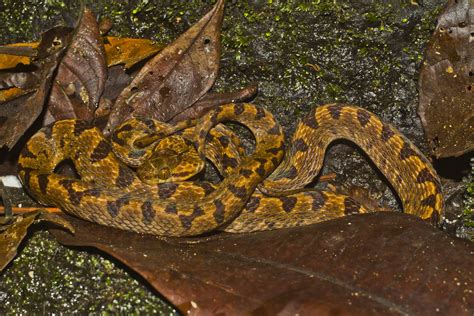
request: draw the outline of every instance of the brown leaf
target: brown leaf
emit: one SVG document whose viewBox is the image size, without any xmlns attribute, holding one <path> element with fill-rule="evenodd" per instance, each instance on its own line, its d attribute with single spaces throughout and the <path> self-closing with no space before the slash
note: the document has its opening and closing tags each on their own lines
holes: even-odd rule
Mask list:
<svg viewBox="0 0 474 316">
<path fill-rule="evenodd" d="M 38 70 L 35 74 L 38 84 L 34 91 L 0 104 L 0 147 L 6 146 L 12 148 L 19 139 L 37 118 L 42 111 L 51 84 L 52 78 L 57 66 L 58 61 L 69 43 L 70 35 L 66 28 L 61 27 L 57 27 L 47 31 L 42 35 L 42 39 L 38 48 L 38 56 L 34 62 Z"/>
<path fill-rule="evenodd" d="M 21 216 L 16 216 L 9 221 L 4 221 L 0 225 L 0 271 L 2 271 L 11 260 L 16 256 L 18 247 L 26 235 L 28 229 L 31 225 L 40 221 L 48 221 L 69 230 L 70 232 L 74 232 L 74 230 L 70 223 L 64 218 L 54 214 L 51 214 L 45 211 L 38 210 Z M 0 219 L 4 219 L 2 216 Z"/>
<path fill-rule="evenodd" d="M 109 67 L 120 64 L 124 64 L 126 69 L 147 58 L 152 56 L 162 49 L 163 45 L 157 43 L 151 40 L 145 39 L 110 37 L 106 37 L 105 52 L 108 64 Z"/>
<path fill-rule="evenodd" d="M 118 98 L 111 114 L 105 130 L 107 134 L 117 125 L 133 115 L 150 117 L 163 121 L 167 121 L 180 112 L 190 106 L 205 94 L 214 83 L 219 67 L 220 45 L 220 30 L 223 18 L 224 0 L 219 0 L 211 11 L 207 13 L 204 17 L 147 63 L 140 71 L 128 87 L 124 89 Z"/>
<path fill-rule="evenodd" d="M 183 120 L 190 119 L 198 118 L 204 115 L 208 111 L 220 105 L 229 103 L 240 102 L 246 101 L 255 96 L 257 92 L 257 85 L 258 84 L 254 83 L 240 90 L 235 92 L 215 93 L 210 93 L 206 94 L 192 106 L 179 113 L 170 120 L 169 122 L 173 124 Z"/>
<path fill-rule="evenodd" d="M 94 112 L 98 106 L 100 97 L 104 90 L 107 77 L 107 65 L 102 40 L 96 20 L 93 14 L 89 9 L 85 8 L 74 34 L 70 45 L 63 59 L 61 60 L 55 80 L 55 85 L 59 85 L 52 89 L 48 107 L 50 114 L 56 119 L 71 118 L 73 112 L 77 118 L 91 121 L 94 117 Z M 76 101 L 68 102 L 67 98 L 76 99 Z M 71 93 L 66 93 L 65 90 L 71 90 Z"/>
<path fill-rule="evenodd" d="M 438 20 L 438 24 L 429 44 L 419 80 L 420 100 L 418 112 L 420 116 L 427 136 L 430 142 L 436 157 L 458 156 L 473 150 L 474 146 L 474 39 L 472 31 L 474 27 L 474 19 L 469 20 L 469 12 L 474 12 L 474 1 L 458 1 L 450 0 L 446 9 Z"/>
<path fill-rule="evenodd" d="M 472 267 L 474 263 L 474 244 L 451 238 L 415 217 L 403 214 L 384 212 L 351 216 L 304 227 L 246 234 L 220 234 L 209 237 L 186 239 L 163 239 L 114 229 L 68 217 L 77 229 L 75 237 L 53 229 L 53 234 L 64 244 L 74 246 L 93 246 L 115 257 L 141 275 L 184 314 L 298 314 L 361 314 L 468 315 L 474 313 L 474 277 Z"/>
</svg>

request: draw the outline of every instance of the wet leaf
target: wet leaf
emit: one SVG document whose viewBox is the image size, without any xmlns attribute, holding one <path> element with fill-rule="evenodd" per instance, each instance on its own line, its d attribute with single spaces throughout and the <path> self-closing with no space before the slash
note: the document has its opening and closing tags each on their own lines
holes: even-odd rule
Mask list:
<svg viewBox="0 0 474 316">
<path fill-rule="evenodd" d="M 12 259 L 16 256 L 18 247 L 26 235 L 28 228 L 33 224 L 41 221 L 45 221 L 53 223 L 74 233 L 74 229 L 66 219 L 57 215 L 48 213 L 49 212 L 39 210 L 23 215 L 14 217 L 10 220 L 6 221 L 4 217 L 0 217 L 0 271 L 2 271 Z"/>
<path fill-rule="evenodd" d="M 106 37 L 105 51 L 107 62 L 109 67 L 120 64 L 124 64 L 126 69 L 147 58 L 152 56 L 162 49 L 163 45 L 157 43 L 151 40 L 145 39 L 110 37 Z"/>
<path fill-rule="evenodd" d="M 194 103 L 204 95 L 214 83 L 219 67 L 220 45 L 220 30 L 223 18 L 224 0 L 219 0 L 212 10 L 177 39 L 161 51 L 143 67 L 130 84 L 117 99 L 105 130 L 106 134 L 132 115 L 151 117 L 163 121 L 167 121 Z"/>
<path fill-rule="evenodd" d="M 474 9 L 474 2 L 469 0 L 458 1 L 450 0 L 446 9 L 438 19 L 438 24 L 429 44 L 419 80 L 420 100 L 418 111 L 431 146 L 436 157 L 458 156 L 473 150 L 474 146 L 474 37 L 473 33 L 474 23 L 472 16 Z"/>
<path fill-rule="evenodd" d="M 208 111 L 220 105 L 229 103 L 242 102 L 247 101 L 256 95 L 257 91 L 257 84 L 254 83 L 240 90 L 235 92 L 215 93 L 209 93 L 204 95 L 203 97 L 190 107 L 179 113 L 170 120 L 170 123 L 175 123 L 183 120 L 190 119 L 198 118 L 205 114 Z"/>
<path fill-rule="evenodd" d="M 86 120 L 92 120 L 100 98 L 104 90 L 107 76 L 107 67 L 104 49 L 98 25 L 92 11 L 86 8 L 83 12 L 70 44 L 64 57 L 61 61 L 55 79 L 55 85 L 59 85 L 51 90 L 51 97 L 48 104 L 49 113 L 56 119 L 71 118 L 71 114 L 74 113 L 75 117 Z M 67 102 L 67 98 L 75 99 L 75 101 Z M 69 89 L 70 93 L 65 92 Z"/>
<path fill-rule="evenodd" d="M 70 35 L 66 28 L 61 27 L 57 27 L 47 31 L 42 35 L 42 39 L 38 48 L 38 54 L 36 59 L 34 60 L 37 70 L 34 74 L 37 79 L 37 85 L 33 91 L 0 104 L 0 147 L 6 146 L 11 149 L 19 139 L 37 118 L 42 111 L 47 96 L 50 89 L 52 79 L 58 63 L 69 43 Z"/>
<path fill-rule="evenodd" d="M 325 314 L 367 314 L 468 315 L 474 313 L 474 277 L 472 267 L 474 263 L 474 244 L 465 241 L 451 238 L 415 217 L 402 214 L 384 212 L 352 216 L 303 227 L 247 234 L 219 234 L 209 237 L 186 239 L 163 239 L 114 229 L 68 217 L 77 229 L 75 236 L 56 230 L 51 230 L 61 243 L 73 246 L 93 246 L 115 257 L 138 273 L 185 314 L 300 314 L 304 315 Z"/>
</svg>

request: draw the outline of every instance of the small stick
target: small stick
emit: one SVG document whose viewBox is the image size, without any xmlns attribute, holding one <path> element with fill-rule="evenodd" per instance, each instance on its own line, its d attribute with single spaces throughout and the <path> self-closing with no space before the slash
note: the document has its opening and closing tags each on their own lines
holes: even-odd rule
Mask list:
<svg viewBox="0 0 474 316">
<path fill-rule="evenodd" d="M 45 210 L 51 213 L 59 213 L 63 212 L 58 208 L 52 207 L 43 207 L 40 206 L 36 207 L 12 207 L 12 211 L 17 214 L 21 214 L 26 213 L 40 209 Z M 4 206 L 0 206 L 0 214 L 4 214 L 5 210 L 5 208 Z"/>
</svg>

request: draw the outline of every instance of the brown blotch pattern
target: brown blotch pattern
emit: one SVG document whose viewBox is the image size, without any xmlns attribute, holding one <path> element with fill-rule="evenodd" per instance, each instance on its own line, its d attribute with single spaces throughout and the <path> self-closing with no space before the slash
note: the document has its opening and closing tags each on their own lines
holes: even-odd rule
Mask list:
<svg viewBox="0 0 474 316">
<path fill-rule="evenodd" d="M 165 208 L 165 213 L 172 214 L 177 214 L 177 209 L 175 204 L 171 203 L 172 204 L 168 204 Z"/>
<path fill-rule="evenodd" d="M 225 213 L 225 207 L 223 203 L 219 200 L 215 200 L 217 201 L 214 201 L 215 208 L 216 208 L 214 213 L 213 214 L 214 218 L 218 224 L 221 224 L 223 222 Z"/>
<path fill-rule="evenodd" d="M 313 210 L 317 210 L 319 211 L 324 206 L 326 199 L 320 192 L 314 191 L 316 192 L 312 192 L 313 201 L 312 202 L 312 206 Z"/>
<path fill-rule="evenodd" d="M 301 152 L 305 152 L 307 151 L 309 147 L 308 146 L 304 140 L 305 139 L 299 138 L 295 140 L 293 144 L 293 148 L 297 151 Z"/>
<path fill-rule="evenodd" d="M 249 212 L 253 213 L 259 207 L 260 203 L 260 198 L 255 196 L 252 196 L 247 203 L 245 209 Z"/>
<path fill-rule="evenodd" d="M 294 208 L 297 202 L 297 198 L 295 197 L 288 197 L 282 196 L 284 197 L 279 197 L 280 201 L 282 202 L 282 206 L 283 210 L 287 213 L 291 212 Z"/>
<path fill-rule="evenodd" d="M 192 225 L 193 221 L 198 217 L 203 215 L 205 213 L 204 212 L 200 207 L 196 205 L 194 208 L 193 213 L 190 215 L 180 215 L 179 217 L 181 221 L 182 226 L 186 229 L 189 229 Z"/>
<path fill-rule="evenodd" d="M 228 137 L 227 137 L 223 135 L 222 135 L 218 137 L 220 144 L 225 148 L 227 148 L 230 142 Z"/>
<path fill-rule="evenodd" d="M 204 189 L 204 193 L 206 196 L 213 192 L 214 190 L 213 186 L 209 183 L 205 182 L 200 182 L 202 183 L 198 183 L 200 187 Z"/>
<path fill-rule="evenodd" d="M 424 168 L 418 173 L 416 182 L 417 181 L 418 183 L 431 182 L 437 184 L 437 182 L 435 178 L 432 174 L 428 168 Z"/>
<path fill-rule="evenodd" d="M 250 177 L 253 173 L 253 171 L 251 170 L 242 168 L 239 172 L 239 174 L 245 177 L 246 178 Z"/>
<path fill-rule="evenodd" d="M 90 160 L 94 163 L 106 158 L 111 151 L 111 148 L 108 142 L 104 140 L 101 140 L 94 149 L 90 156 Z"/>
<path fill-rule="evenodd" d="M 340 105 L 330 105 L 332 106 L 328 106 L 328 110 L 333 119 L 339 119 L 342 110 L 342 106 Z"/>
<path fill-rule="evenodd" d="M 245 111 L 244 106 L 242 103 L 238 103 L 234 105 L 234 113 L 235 115 L 239 115 L 243 113 Z"/>
<path fill-rule="evenodd" d="M 151 201 L 150 200 L 146 200 L 141 206 L 141 209 L 143 217 L 143 222 L 144 224 L 148 224 L 152 222 L 154 218 L 156 213 L 155 209 L 154 209 Z"/>
<path fill-rule="evenodd" d="M 259 120 L 265 117 L 266 115 L 264 109 L 260 107 L 257 107 L 257 110 L 255 118 L 257 120 Z"/>
<path fill-rule="evenodd" d="M 425 206 L 429 206 L 433 208 L 435 208 L 436 204 L 436 196 L 433 194 L 429 196 L 428 197 L 421 201 L 421 204 Z"/>
<path fill-rule="evenodd" d="M 80 136 L 83 131 L 89 128 L 90 128 L 89 124 L 84 121 L 83 121 L 77 120 L 74 125 L 74 129 L 73 132 L 75 136 Z"/>
<path fill-rule="evenodd" d="M 40 190 L 43 194 L 46 194 L 49 181 L 48 176 L 50 175 L 46 174 L 39 174 L 37 177 L 38 181 L 38 185 Z"/>
<path fill-rule="evenodd" d="M 119 165 L 119 173 L 115 182 L 116 186 L 120 188 L 125 188 L 129 186 L 134 180 L 134 174 L 132 170 L 122 165 Z"/>
<path fill-rule="evenodd" d="M 314 108 L 314 109 L 310 111 L 310 113 L 307 117 L 303 122 L 304 124 L 313 129 L 314 129 L 318 128 L 319 124 L 316 118 L 316 108 Z"/>
<path fill-rule="evenodd" d="M 407 142 L 404 142 L 403 146 L 400 152 L 400 156 L 399 154 L 401 160 L 404 160 L 410 157 L 411 156 L 416 156 L 416 153 L 410 146 Z"/>
<path fill-rule="evenodd" d="M 29 146 L 24 146 L 21 152 L 21 155 L 24 157 L 29 158 L 33 158 L 33 159 L 37 157 L 37 156 L 30 151 L 28 147 Z"/>
<path fill-rule="evenodd" d="M 234 168 L 236 168 L 238 164 L 238 162 L 236 158 L 230 157 L 226 154 L 224 154 L 222 158 L 222 163 L 224 167 L 225 168 L 229 167 Z"/>
<path fill-rule="evenodd" d="M 267 171 L 266 172 L 265 166 L 266 160 L 264 159 L 258 158 L 254 159 L 260 163 L 260 164 L 256 170 L 255 170 L 257 174 L 261 177 L 263 177 L 265 176 Z"/>
<path fill-rule="evenodd" d="M 109 213 L 112 217 L 116 217 L 119 213 L 121 208 L 122 207 L 130 202 L 128 196 L 124 196 L 122 197 L 121 197 L 115 201 L 108 201 L 106 206 Z"/>
<path fill-rule="evenodd" d="M 288 169 L 283 176 L 283 177 L 291 180 L 296 178 L 298 174 L 298 171 L 296 167 L 294 166 L 292 166 L 288 168 Z"/>
<path fill-rule="evenodd" d="M 165 182 L 167 183 L 160 183 L 157 185 L 158 189 L 158 194 L 161 199 L 167 199 L 171 197 L 176 191 L 179 185 L 175 183 L 169 182 Z"/>
<path fill-rule="evenodd" d="M 357 117 L 359 122 L 362 127 L 365 127 L 368 123 L 370 119 L 371 115 L 366 111 L 361 109 L 358 109 L 357 112 Z"/>
<path fill-rule="evenodd" d="M 382 140 L 386 142 L 387 141 L 392 137 L 394 136 L 394 132 L 392 130 L 389 125 L 385 124 L 383 124 L 383 126 L 381 136 Z"/>
<path fill-rule="evenodd" d="M 228 187 L 230 192 L 232 192 L 234 196 L 238 197 L 239 199 L 243 199 L 247 197 L 247 191 L 245 187 L 238 187 L 231 184 Z"/>
</svg>

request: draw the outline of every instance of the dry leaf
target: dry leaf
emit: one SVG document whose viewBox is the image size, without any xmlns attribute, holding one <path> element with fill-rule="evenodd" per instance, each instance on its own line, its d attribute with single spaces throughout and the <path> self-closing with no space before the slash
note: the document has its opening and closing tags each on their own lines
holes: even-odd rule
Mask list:
<svg viewBox="0 0 474 316">
<path fill-rule="evenodd" d="M 419 86 L 420 94 L 419 113 L 427 136 L 436 157 L 458 156 L 473 150 L 474 146 L 474 38 L 473 34 L 474 24 L 473 14 L 474 10 L 474 2 L 470 0 L 462 0 L 458 1 L 450 0 L 446 9 L 439 17 L 437 26 L 428 46 L 424 63 L 420 75 Z"/>
<path fill-rule="evenodd" d="M 166 47 L 143 67 L 128 87 L 124 89 L 115 104 L 105 130 L 106 135 L 111 132 L 116 126 L 133 115 L 138 116 L 145 116 L 162 121 L 167 121 L 194 103 L 208 91 L 215 81 L 219 67 L 220 45 L 220 30 L 223 18 L 224 0 L 219 0 L 210 12 L 172 43 Z"/>
<path fill-rule="evenodd" d="M 34 62 L 38 69 L 35 73 L 38 85 L 34 91 L 10 100 L 1 104 L 0 109 L 0 147 L 6 146 L 11 149 L 19 139 L 37 118 L 42 111 L 44 103 L 49 91 L 53 75 L 56 69 L 59 60 L 69 43 L 70 37 L 67 28 L 57 27 L 47 31 L 42 35 L 42 39 L 38 48 L 38 55 Z"/>
<path fill-rule="evenodd" d="M 116 258 L 138 273 L 180 310 L 184 314 L 285 314 L 318 315 L 322 314 L 367 315 L 373 314 L 444 315 L 472 315 L 474 311 L 474 271 L 474 245 L 466 241 L 451 238 L 415 217 L 405 214 L 385 212 L 351 216 L 304 227 L 246 234 L 220 234 L 209 237 L 182 239 L 165 239 L 123 231 L 68 217 L 76 228 L 75 236 L 56 230 L 52 233 L 65 245 L 95 247 Z"/>
<path fill-rule="evenodd" d="M 65 55 L 60 62 L 55 80 L 54 87 L 51 92 L 51 96 L 47 105 L 49 113 L 55 120 L 75 117 L 89 121 L 94 118 L 94 113 L 99 103 L 99 100 L 104 90 L 107 76 L 107 68 L 104 51 L 98 26 L 92 11 L 86 8 L 83 12 L 70 44 Z"/>
</svg>

